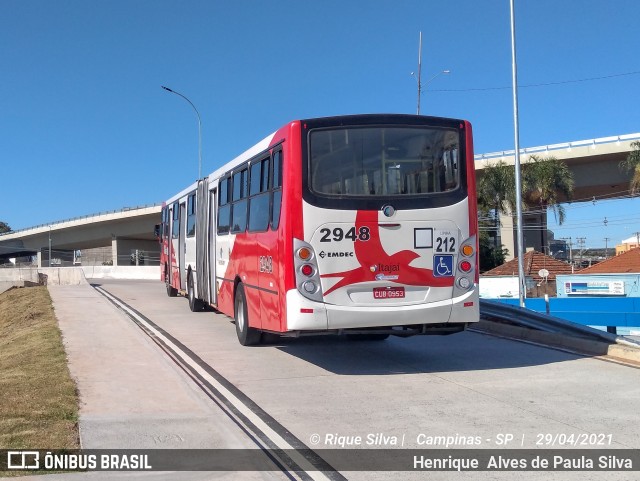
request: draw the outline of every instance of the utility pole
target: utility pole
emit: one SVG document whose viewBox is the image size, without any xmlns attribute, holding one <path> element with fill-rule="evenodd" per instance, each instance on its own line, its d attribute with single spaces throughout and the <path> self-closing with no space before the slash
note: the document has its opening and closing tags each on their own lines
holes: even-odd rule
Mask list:
<svg viewBox="0 0 640 481">
<path fill-rule="evenodd" d="M 415 77 L 417 81 L 417 105 L 416 114 L 420 116 L 421 102 L 421 93 L 424 86 L 425 90 L 427 86 L 438 77 L 443 74 L 448 74 L 452 72 L 449 70 L 443 70 L 439 72 L 433 76 L 423 84 L 421 79 L 422 61 L 422 33 L 420 30 L 419 37 L 418 62 L 417 78 L 414 72 L 411 72 L 411 76 Z"/>
<path fill-rule="evenodd" d="M 608 241 L 611 239 L 607 237 L 604 238 L 605 244 L 605 261 L 608 257 Z"/>
<path fill-rule="evenodd" d="M 419 37 L 419 43 L 418 62 L 417 93 L 417 115 L 421 114 L 420 113 L 421 91 L 422 87 L 421 80 L 421 68 L 422 46 L 422 33 L 420 30 Z"/>
<path fill-rule="evenodd" d="M 578 237 L 577 240 L 577 244 L 579 248 L 579 267 L 582 267 L 582 262 L 585 244 L 586 238 L 584 237 Z"/>
<path fill-rule="evenodd" d="M 564 237 L 560 239 L 563 240 L 568 240 L 569 248 L 569 261 L 571 265 L 573 265 L 572 248 L 572 237 Z"/>
</svg>

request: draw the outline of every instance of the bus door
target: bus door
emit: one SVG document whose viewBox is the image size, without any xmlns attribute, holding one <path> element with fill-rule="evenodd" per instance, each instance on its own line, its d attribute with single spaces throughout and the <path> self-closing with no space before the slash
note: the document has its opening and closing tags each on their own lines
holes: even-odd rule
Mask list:
<svg viewBox="0 0 640 481">
<path fill-rule="evenodd" d="M 179 220 L 178 218 L 179 226 L 178 253 L 178 258 L 180 289 L 185 291 L 186 287 L 185 257 L 186 246 L 185 239 L 186 225 L 183 221 L 186 217 L 186 202 L 181 202 L 179 205 Z"/>
<path fill-rule="evenodd" d="M 171 205 L 169 213 L 169 231 L 170 237 L 168 243 L 168 264 L 171 286 L 175 288 L 179 288 L 180 277 L 178 259 L 179 248 L 178 243 L 180 228 L 180 212 L 178 202 L 176 202 Z"/>
<path fill-rule="evenodd" d="M 217 190 L 215 189 L 209 192 L 209 211 L 207 244 L 208 248 L 209 270 L 208 268 L 209 284 L 209 302 L 214 305 L 217 305 L 216 271 L 217 264 L 216 251 L 216 234 L 217 218 L 216 214 L 217 208 Z"/>
</svg>

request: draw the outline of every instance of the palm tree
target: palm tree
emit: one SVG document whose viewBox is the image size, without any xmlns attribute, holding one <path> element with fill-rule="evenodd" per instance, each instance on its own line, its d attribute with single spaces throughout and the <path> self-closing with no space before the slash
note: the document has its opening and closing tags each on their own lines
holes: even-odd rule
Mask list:
<svg viewBox="0 0 640 481">
<path fill-rule="evenodd" d="M 574 182 L 573 174 L 565 162 L 554 157 L 541 158 L 533 154 L 523 168 L 523 200 L 529 208 L 536 207 L 543 211 L 548 208 L 552 210 L 559 225 L 564 222 L 566 215 L 565 210 L 560 203 L 562 194 L 566 200 L 571 200 L 573 192 Z"/>
<path fill-rule="evenodd" d="M 640 141 L 631 142 L 631 147 L 634 149 L 628 154 L 627 158 L 620 163 L 620 167 L 628 172 L 633 171 L 633 175 L 630 181 L 630 190 L 632 195 L 636 194 L 640 189 Z"/>
<path fill-rule="evenodd" d="M 527 163 L 523 165 L 523 200 L 529 210 L 537 210 L 545 218 L 547 209 L 552 210 L 559 225 L 564 223 L 566 216 L 565 208 L 560 204 L 561 200 L 571 200 L 573 194 L 574 182 L 573 174 L 565 162 L 552 156 L 544 158 L 532 155 Z M 547 229 L 540 229 L 540 242 L 543 247 L 547 245 Z"/>
<path fill-rule="evenodd" d="M 494 238 L 496 250 L 500 248 L 499 236 L 500 214 L 509 214 L 513 211 L 515 203 L 515 177 L 514 167 L 507 164 L 503 161 L 498 161 L 496 164 L 488 165 L 484 168 L 478 182 L 477 192 L 479 209 L 485 212 L 493 211 L 494 227 L 496 234 Z"/>
<path fill-rule="evenodd" d="M 543 158 L 538 156 L 532 155 L 527 163 L 522 165 L 522 207 L 530 212 L 538 211 L 543 215 L 548 208 L 553 211 L 559 224 L 564 223 L 566 215 L 565 209 L 559 202 L 572 199 L 574 183 L 573 175 L 566 163 L 554 157 Z M 516 210 L 515 187 L 515 167 L 500 161 L 495 164 L 487 166 L 479 177 L 478 182 L 478 204 L 480 210 L 486 212 L 493 211 L 495 225 L 492 228 L 499 232 L 499 214 L 512 214 Z M 546 232 L 544 229 L 541 233 L 541 246 L 546 245 Z M 500 250 L 500 243 L 496 235 L 494 249 Z"/>
</svg>

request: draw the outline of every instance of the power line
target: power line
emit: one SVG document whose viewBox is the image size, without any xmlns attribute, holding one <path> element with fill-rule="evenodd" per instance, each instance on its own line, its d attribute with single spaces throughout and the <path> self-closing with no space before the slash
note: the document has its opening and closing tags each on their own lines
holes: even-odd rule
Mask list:
<svg viewBox="0 0 640 481">
<path fill-rule="evenodd" d="M 590 202 L 603 202 L 627 200 L 635 198 L 640 198 L 637 194 L 629 194 L 623 195 L 618 195 L 614 197 L 609 194 L 596 197 L 594 196 L 587 197 L 580 199 L 574 199 L 570 202 L 562 202 L 556 205 L 562 205 L 567 210 L 573 210 L 582 208 L 593 207 L 587 203 Z M 524 215 L 535 215 L 545 213 L 550 206 L 544 209 L 531 209 L 524 212 Z M 631 191 L 628 190 L 614 192 L 613 194 L 620 194 Z M 514 217 L 514 214 L 501 214 L 507 217 Z M 617 216 L 613 216 L 614 219 Z"/>
<path fill-rule="evenodd" d="M 532 84 L 518 85 L 519 88 L 533 88 L 560 85 L 579 83 L 617 78 L 626 76 L 639 75 L 640 71 L 631 71 L 633 72 L 628 72 L 588 78 L 540 83 Z M 511 86 L 506 86 L 504 87 L 490 87 L 480 88 L 458 89 L 431 89 L 430 92 L 461 92 L 484 91 L 494 91 L 511 89 Z"/>
</svg>

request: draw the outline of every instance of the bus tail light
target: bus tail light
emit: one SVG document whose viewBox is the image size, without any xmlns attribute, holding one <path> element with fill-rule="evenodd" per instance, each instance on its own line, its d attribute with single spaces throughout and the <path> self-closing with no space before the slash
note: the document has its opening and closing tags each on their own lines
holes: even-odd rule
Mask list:
<svg viewBox="0 0 640 481">
<path fill-rule="evenodd" d="M 472 264 L 467 260 L 463 260 L 465 261 L 460 262 L 459 266 L 460 270 L 466 273 L 469 273 L 472 269 Z"/>
<path fill-rule="evenodd" d="M 298 249 L 297 250 L 297 255 L 301 260 L 306 261 L 310 259 L 312 254 L 312 252 L 309 248 L 303 247 Z"/>
<path fill-rule="evenodd" d="M 469 257 L 474 254 L 474 246 L 473 246 L 469 244 L 464 244 L 461 249 L 460 252 L 463 256 L 468 257 Z"/>
<path fill-rule="evenodd" d="M 454 287 L 454 296 L 462 295 L 474 286 L 474 271 L 477 267 L 476 236 L 474 235 L 462 242 L 459 251 L 460 259 L 457 265 L 455 282 Z"/>
<path fill-rule="evenodd" d="M 304 290 L 308 293 L 314 293 L 317 289 L 317 285 L 312 281 L 305 281 L 302 286 Z"/>
<path fill-rule="evenodd" d="M 294 266 L 296 286 L 301 295 L 311 300 L 319 302 L 323 302 L 323 296 L 317 262 L 317 258 L 311 245 L 301 240 L 294 238 Z"/>
</svg>

